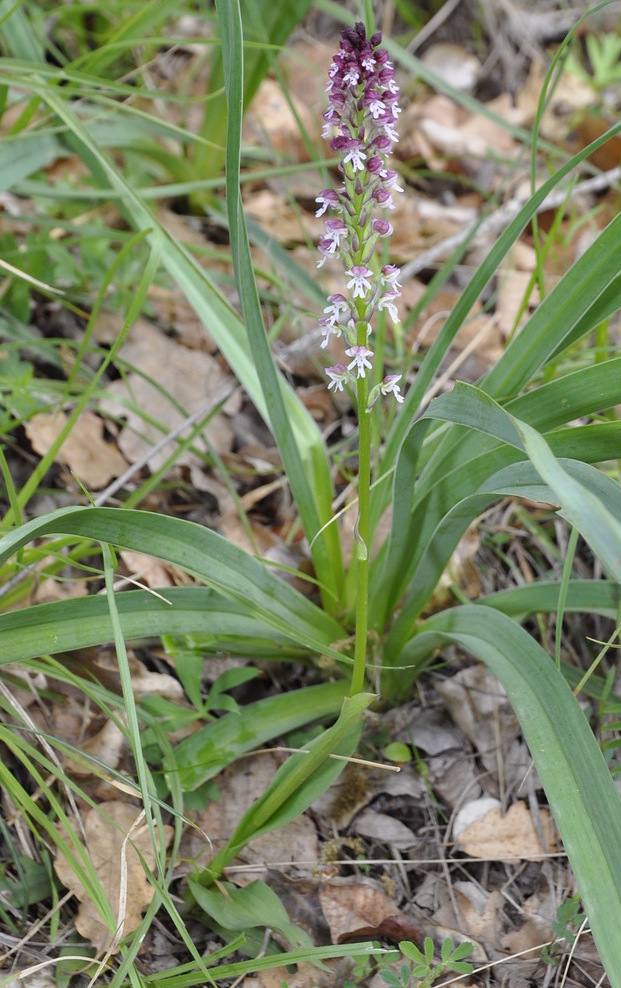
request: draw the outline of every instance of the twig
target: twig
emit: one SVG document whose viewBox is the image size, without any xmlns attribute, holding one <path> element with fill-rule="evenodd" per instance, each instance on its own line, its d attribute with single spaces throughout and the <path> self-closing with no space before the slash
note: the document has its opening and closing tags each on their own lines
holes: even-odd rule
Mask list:
<svg viewBox="0 0 621 988">
<path fill-rule="evenodd" d="M 474 241 L 489 235 L 496 236 L 507 227 L 527 202 L 529 197 L 515 196 L 482 221 L 477 220 L 473 221 L 454 234 L 444 239 L 401 267 L 401 280 L 410 278 L 444 258 L 466 240 L 476 230 Z M 611 186 L 621 179 L 621 165 L 576 184 L 572 190 L 561 189 L 551 192 L 537 209 L 537 213 L 560 207 L 568 199 L 573 200 L 582 195 L 598 192 Z"/>
<path fill-rule="evenodd" d="M 94 506 L 101 507 L 156 455 L 166 446 L 180 435 L 185 429 L 199 421 L 201 417 L 206 416 L 231 395 L 235 388 L 231 386 L 218 392 L 215 396 L 186 418 L 172 430 L 161 438 L 158 442 L 139 458 L 120 476 L 94 498 Z"/>
<path fill-rule="evenodd" d="M 463 0 L 448 0 L 434 15 L 412 40 L 408 45 L 406 50 L 411 54 L 418 50 L 422 44 L 426 43 L 446 20 L 450 17 Z"/>
</svg>

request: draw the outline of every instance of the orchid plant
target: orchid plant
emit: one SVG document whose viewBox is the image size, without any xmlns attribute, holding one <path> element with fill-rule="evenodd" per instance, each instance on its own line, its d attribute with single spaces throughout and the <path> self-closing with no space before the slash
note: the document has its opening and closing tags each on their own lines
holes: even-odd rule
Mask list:
<svg viewBox="0 0 621 988">
<path fill-rule="evenodd" d="M 0 160 L 19 191 L 24 167 L 41 168 L 31 151 L 49 121 L 51 142 L 66 133 L 89 175 L 84 197 L 109 195 L 149 254 L 124 330 L 135 320 L 159 267 L 180 287 L 273 434 L 311 556 L 315 598 L 287 583 L 264 561 L 203 526 L 136 508 L 141 499 L 128 492 L 124 507 L 72 506 L 26 520 L 30 498 L 66 436 L 62 436 L 21 491 L 12 491 L 0 545 L 0 564 L 7 609 L 0 617 L 0 662 L 30 662 L 55 677 L 70 676 L 51 655 L 113 640 L 122 672 L 122 697 L 105 694 L 106 709 L 117 709 L 138 766 L 137 783 L 121 775 L 120 786 L 133 785 L 155 839 L 163 799 L 168 799 L 180 836 L 184 795 L 200 791 L 233 760 L 286 734 L 319 722 L 331 725 L 285 762 L 206 869 L 188 880 L 189 897 L 215 916 L 213 888 L 232 859 L 249 840 L 301 814 L 334 780 L 356 748 L 374 693 L 364 692 L 365 672 L 375 672 L 386 702 L 409 695 L 417 675 L 450 642 L 485 661 L 507 688 L 558 823 L 612 987 L 621 987 L 621 808 L 610 773 L 562 667 L 560 645 L 556 663 L 521 626 L 524 616 L 541 611 L 555 613 L 559 630 L 565 611 L 595 611 L 615 619 L 621 600 L 621 497 L 617 480 L 596 466 L 619 457 L 620 424 L 600 414 L 621 404 L 621 359 L 612 352 L 575 364 L 563 378 L 558 364 L 621 306 L 618 251 L 621 218 L 617 216 L 552 289 L 485 378 L 426 403 L 426 392 L 458 331 L 501 262 L 550 192 L 620 128 L 621 124 L 560 165 L 526 202 L 483 260 L 406 389 L 403 376 L 380 367 L 377 327 L 385 316 L 398 323 L 402 274 L 384 255 L 399 178 L 388 160 L 398 133 L 399 95 L 393 66 L 437 84 L 422 64 L 393 42 L 382 43 L 371 22 L 351 24 L 339 4 L 330 7 L 348 22 L 329 70 L 325 134 L 339 160 L 339 186 L 318 192 L 318 214 L 326 216 L 319 265 L 338 260 L 343 270 L 343 288 L 328 297 L 289 260 L 287 270 L 321 316 L 324 352 L 336 353 L 326 371 L 328 391 L 352 394 L 358 421 L 358 515 L 354 560 L 346 575 L 334 503 L 331 450 L 310 414 L 274 360 L 263 320 L 240 189 L 241 125 L 246 96 L 240 0 L 216 0 L 228 111 L 226 197 L 228 228 L 242 311 L 235 313 L 208 271 L 162 223 L 150 204 L 159 187 L 139 188 L 118 167 L 133 125 L 133 100 L 114 102 L 124 138 L 116 148 L 111 129 L 96 130 L 92 108 L 110 113 L 110 79 L 95 77 L 84 101 L 81 75 L 54 69 L 36 49 L 20 50 L 4 69 L 6 86 L 33 97 L 29 108 L 45 107 L 44 117 L 23 112 L 0 148 Z M 141 751 L 141 731 L 149 715 L 133 695 L 125 641 L 164 635 L 180 668 L 186 654 L 174 644 L 190 638 L 201 658 L 222 652 L 300 662 L 332 671 L 323 683 L 253 702 L 200 727 L 181 741 L 162 740 L 161 782 L 157 789 Z M 549 501 L 585 537 L 602 563 L 605 580 L 574 581 L 569 558 L 564 573 L 426 617 L 426 607 L 462 535 L 490 505 L 507 496 Z M 32 585 L 42 558 L 53 556 L 50 573 L 92 551 L 92 542 L 101 544 L 106 593 L 14 609 Z M 116 591 L 112 545 L 157 555 L 193 574 L 196 585 L 166 588 L 157 596 L 144 589 Z M 97 66 L 143 42 L 138 16 L 103 54 L 97 53 Z M 398 407 L 384 438 L 371 450 L 371 424 L 385 400 Z M 40 812 L 24 789 L 18 809 L 38 827 Z M 27 751 L 13 740 L 12 748 L 30 769 L 36 754 L 35 735 Z M 85 334 L 89 341 L 109 284 L 103 283 Z M 251 233 L 281 267 L 283 252 Z M 446 278 L 462 255 L 459 247 L 440 273 Z M 390 531 L 378 546 L 378 522 L 389 517 Z M 554 65 L 542 94 L 541 114 L 554 81 Z M 234 910 L 236 889 L 227 887 L 227 916 Z M 162 868 L 157 877 L 159 893 L 171 876 Z M 153 115 L 154 134 L 161 135 L 162 122 Z M 11 744 L 11 730 L 3 726 L 3 742 Z M 127 956 L 138 950 L 141 928 Z"/>
<path fill-rule="evenodd" d="M 339 189 L 325 189 L 317 196 L 319 217 L 329 210 L 339 215 L 325 220 L 325 236 L 319 241 L 320 268 L 328 258 L 339 258 L 344 269 L 348 295 L 332 293 L 320 321 L 323 335 L 322 349 L 327 347 L 332 336 L 342 341 L 347 362 L 326 367 L 330 389 L 343 391 L 346 382 L 355 391 L 359 425 L 358 516 L 356 527 L 357 587 L 355 645 L 351 690 L 354 695 L 363 688 L 367 652 L 370 531 L 371 438 L 368 416 L 380 396 L 393 395 L 399 403 L 404 401 L 399 384 L 401 374 L 385 375 L 379 383 L 373 383 L 373 316 L 386 308 L 394 324 L 400 321 L 395 300 L 401 295 L 398 266 L 387 264 L 378 269 L 374 256 L 377 238 L 387 238 L 394 231 L 390 223 L 376 211 L 394 208 L 392 191 L 404 191 L 397 183 L 397 174 L 386 162 L 398 137 L 396 125 L 400 111 L 393 67 L 377 31 L 368 40 L 363 22 L 342 31 L 340 47 L 331 64 L 327 87 L 329 107 L 324 113 L 324 139 L 336 132 L 329 145 L 339 157 L 338 169 L 343 181 Z"/>
</svg>

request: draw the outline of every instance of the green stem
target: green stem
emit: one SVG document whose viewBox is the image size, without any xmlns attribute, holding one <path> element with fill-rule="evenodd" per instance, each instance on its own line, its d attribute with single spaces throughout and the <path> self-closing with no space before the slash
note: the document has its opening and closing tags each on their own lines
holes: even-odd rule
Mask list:
<svg viewBox="0 0 621 988">
<path fill-rule="evenodd" d="M 359 377 L 357 381 L 357 395 L 359 430 L 358 514 L 355 544 L 357 568 L 355 647 L 351 686 L 352 696 L 363 691 L 364 685 L 368 631 L 368 607 L 370 528 L 370 474 L 371 440 L 370 416 L 367 411 L 368 397 L 368 382 L 366 378 Z M 363 323 L 365 340 L 366 342 L 366 323 Z"/>
</svg>

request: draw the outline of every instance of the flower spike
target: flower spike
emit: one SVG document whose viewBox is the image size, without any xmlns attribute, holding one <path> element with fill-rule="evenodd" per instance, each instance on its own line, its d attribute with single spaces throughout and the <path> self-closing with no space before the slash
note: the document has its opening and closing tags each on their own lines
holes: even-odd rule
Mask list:
<svg viewBox="0 0 621 988">
<path fill-rule="evenodd" d="M 364 25 L 360 22 L 343 30 L 339 49 L 329 67 L 327 87 L 328 108 L 323 115 L 324 122 L 323 137 L 330 139 L 331 150 L 338 155 L 342 184 L 339 190 L 323 189 L 316 198 L 318 217 L 327 214 L 324 234 L 318 245 L 320 267 L 333 258 L 339 258 L 343 264 L 348 294 L 337 292 L 330 295 L 320 322 L 323 334 L 322 348 L 327 347 L 332 336 L 343 339 L 350 364 L 338 363 L 326 369 L 330 390 L 342 391 L 345 383 L 365 382 L 367 372 L 372 372 L 373 350 L 367 345 L 372 331 L 371 321 L 375 312 L 387 310 L 393 323 L 400 322 L 395 300 L 401 295 L 398 267 L 389 264 L 376 271 L 371 263 L 377 239 L 391 237 L 393 226 L 376 211 L 394 208 L 393 194 L 403 190 L 397 185 L 397 172 L 387 167 L 387 160 L 398 137 L 397 124 L 400 111 L 393 67 L 378 32 L 367 38 Z M 362 408 L 370 408 L 381 395 L 393 394 L 398 402 L 403 401 L 398 384 L 399 376 L 390 375 L 371 389 L 368 404 L 365 397 Z"/>
</svg>

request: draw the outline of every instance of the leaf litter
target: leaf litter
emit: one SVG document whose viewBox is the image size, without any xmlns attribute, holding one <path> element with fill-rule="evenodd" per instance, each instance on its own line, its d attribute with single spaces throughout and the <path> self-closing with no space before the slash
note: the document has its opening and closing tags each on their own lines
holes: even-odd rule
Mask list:
<svg viewBox="0 0 621 988">
<path fill-rule="evenodd" d="M 483 667 L 448 657 L 445 671 L 424 677 L 418 700 L 381 717 L 375 725 L 375 754 L 381 757 L 382 733 L 409 746 L 415 759 L 397 777 L 349 766 L 339 782 L 302 818 L 249 844 L 228 872 L 240 889 L 261 878 L 286 902 L 290 920 L 320 944 L 370 936 L 393 942 L 426 934 L 473 940 L 478 964 L 503 961 L 500 984 L 516 988 L 544 975 L 539 953 L 506 963 L 508 953 L 526 951 L 552 938 L 558 905 L 575 890 L 563 863 L 537 779 L 505 695 Z M 153 295 L 159 325 L 140 319 L 121 350 L 123 377 L 109 382 L 94 411 L 85 411 L 56 456 L 56 464 L 75 473 L 87 488 L 97 491 L 149 454 L 154 444 L 233 380 L 186 305 L 170 289 Z M 477 195 L 455 184 L 420 180 L 394 219 L 396 249 L 406 260 L 447 243 L 482 212 L 482 193 L 495 194 L 504 182 L 516 189 L 527 180 L 526 168 L 513 168 L 520 145 L 496 121 L 469 113 L 445 96 L 418 91 L 406 111 L 402 157 L 477 184 Z M 138 823 L 139 809 L 131 803 L 105 798 L 82 816 L 91 862 L 103 886 L 116 929 L 105 923 L 67 860 L 60 856 L 54 861 L 58 878 L 80 901 L 75 927 L 100 953 L 116 949 L 121 920 L 125 934 L 137 927 L 153 893 L 144 872 L 156 864 L 149 835 Z M 284 546 L 279 532 L 287 513 L 284 497 L 260 485 L 278 475 L 278 465 L 260 422 L 238 402 L 217 413 L 206 428 L 207 439 L 217 453 L 244 468 L 238 492 L 245 499 L 252 531 L 263 552 Z M 522 240 L 496 277 L 497 302 L 492 312 L 480 308 L 454 344 L 446 384 L 456 372 L 475 380 L 494 364 L 508 336 L 519 329 L 522 300 L 536 263 L 530 245 Z M 183 837 L 176 877 L 182 882 L 191 867 L 202 866 L 233 831 L 242 813 L 264 790 L 280 762 L 278 754 L 268 753 L 237 761 L 217 778 L 218 799 L 197 813 Z M 245 190 L 248 212 L 314 278 L 314 259 L 306 244 L 317 239 L 317 224 L 304 201 L 314 182 L 308 177 L 279 178 Z M 266 79 L 246 118 L 245 136 L 251 143 L 308 160 L 298 123 L 276 82 Z M 323 69 L 329 61 L 332 46 L 301 41 L 291 45 L 286 56 L 312 70 L 287 73 L 288 96 L 312 135 L 323 102 Z M 73 697 L 59 704 L 54 730 L 81 743 L 85 751 L 116 768 L 126 756 L 119 731 L 111 722 L 98 726 L 85 741 Z M 213 523 L 246 546 L 248 528 L 240 523 L 230 495 L 213 476 L 201 487 L 209 447 L 178 457 L 176 469 L 187 468 L 197 492 L 214 491 Z M 592 102 L 592 91 L 565 75 L 544 117 L 541 136 L 557 141 L 569 138 L 571 114 Z M 500 92 L 487 107 L 519 127 L 532 124 L 543 73 L 536 59 L 514 98 Z M 406 333 L 407 349 L 430 346 L 463 287 L 460 271 Z M 427 65 L 452 69 L 451 82 L 470 90 L 481 76 L 481 63 L 460 46 L 427 49 Z M 311 360 L 295 366 L 309 408 L 322 423 L 347 418 L 348 409 L 312 395 L 318 378 Z M 58 409 L 32 417 L 24 430 L 33 453 L 47 453 L 67 418 Z M 153 587 L 173 586 L 176 576 L 137 553 L 120 556 L 131 577 Z M 134 667 L 135 693 L 152 692 L 184 704 L 177 679 L 154 673 Z M 304 964 L 289 980 L 290 988 L 331 985 L 346 969 L 327 977 Z M 465 280 L 494 237 L 484 234 L 472 242 L 460 269 Z M 204 247 L 205 239 L 186 218 L 169 214 L 179 238 Z M 281 988 L 280 972 L 267 972 L 244 979 L 245 988 Z M 405 301 L 414 309 L 423 294 L 426 280 L 415 278 L 406 286 Z M 480 544 L 462 545 L 460 565 L 476 570 Z M 475 598 L 481 587 L 471 575 L 462 582 L 464 593 Z M 166 449 L 147 460 L 150 473 L 165 465 Z M 586 965 L 594 963 L 587 940 L 578 948 Z M 301 552 L 282 556 L 290 565 L 301 566 Z M 111 313 L 107 332 L 116 333 L 118 319 Z M 67 771 L 80 775 L 84 769 L 67 762 Z M 585 213 L 592 203 L 588 198 L 575 207 Z M 248 479 L 253 471 L 264 474 L 259 484 Z M 580 249 L 568 239 L 567 251 Z M 538 304 L 535 291 L 527 306 Z M 429 268 L 436 271 L 440 253 Z"/>
</svg>

